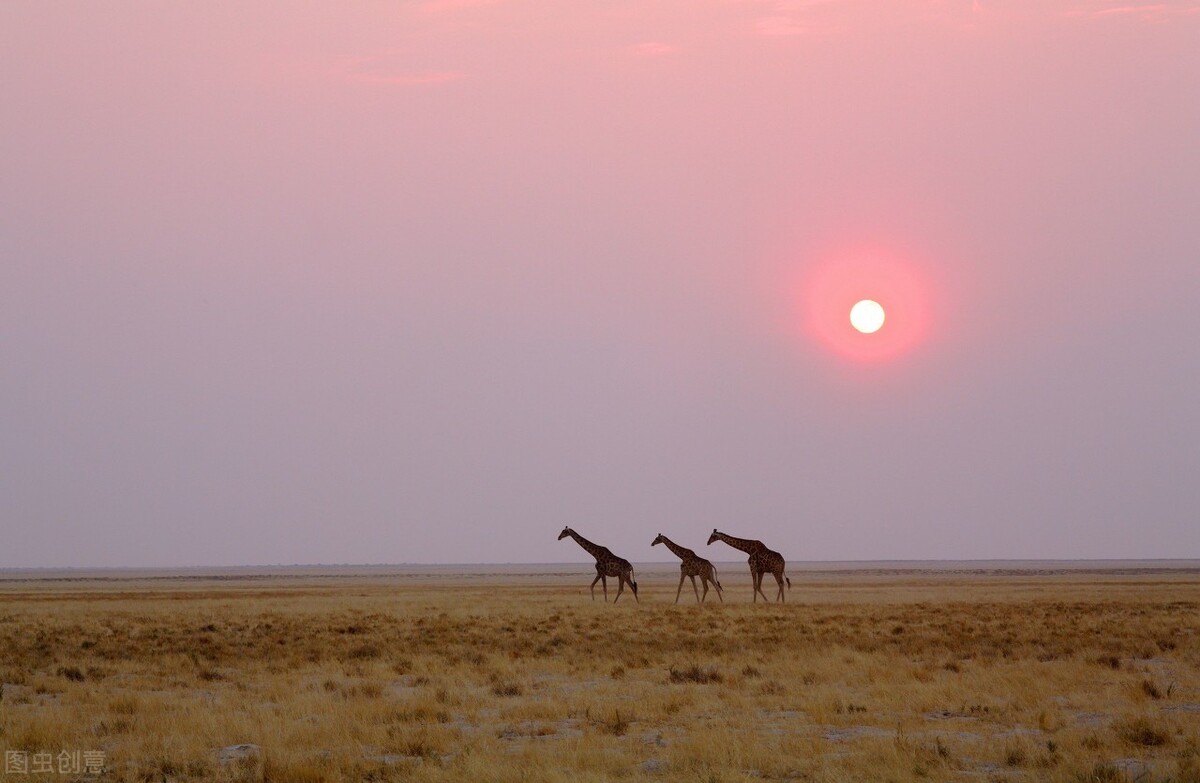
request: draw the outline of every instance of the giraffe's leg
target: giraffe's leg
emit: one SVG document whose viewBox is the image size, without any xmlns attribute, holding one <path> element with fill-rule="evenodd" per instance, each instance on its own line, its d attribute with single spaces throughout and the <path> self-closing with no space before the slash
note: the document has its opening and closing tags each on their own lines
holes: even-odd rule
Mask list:
<svg viewBox="0 0 1200 783">
<path fill-rule="evenodd" d="M 602 573 L 601 580 L 603 589 L 604 599 L 606 603 L 608 602 L 607 585 L 607 581 L 606 577 Z"/>
<path fill-rule="evenodd" d="M 714 588 L 716 592 L 721 603 L 723 603 L 722 589 L 719 582 L 714 577 L 713 582 Z"/>
<path fill-rule="evenodd" d="M 678 585 L 677 594 L 675 601 L 676 605 L 679 601 L 681 591 L 686 577 L 687 576 L 681 573 L 680 581 Z"/>
<path fill-rule="evenodd" d="M 782 572 L 776 572 L 774 575 L 778 584 L 778 594 L 777 599 L 780 603 L 785 602 L 784 582 Z"/>
<path fill-rule="evenodd" d="M 601 580 L 601 576 L 598 574 L 591 584 L 590 587 L 591 597 L 594 602 L 594 586 L 597 582 Z"/>
<path fill-rule="evenodd" d="M 701 579 L 703 590 L 701 598 L 701 603 L 703 603 L 706 598 L 709 591 L 709 578 L 702 575 Z"/>
<path fill-rule="evenodd" d="M 757 592 L 756 597 L 761 594 L 764 599 L 764 602 L 769 602 L 769 600 L 762 589 L 762 583 L 765 576 L 765 572 L 758 572 L 755 584 Z"/>
<path fill-rule="evenodd" d="M 693 590 L 696 596 L 698 603 L 703 603 L 701 598 L 697 587 L 696 578 L 694 574 L 690 576 L 690 578 L 693 588 Z"/>
<path fill-rule="evenodd" d="M 759 587 L 761 580 L 761 574 L 752 571 L 752 590 L 753 602 L 757 602 Z"/>
<path fill-rule="evenodd" d="M 623 576 L 618 575 L 618 587 L 616 595 L 613 602 L 615 604 L 618 600 L 624 589 L 625 580 Z"/>
<path fill-rule="evenodd" d="M 640 603 L 640 601 L 632 576 L 626 578 L 629 583 L 631 591 L 635 598 L 635 603 Z"/>
</svg>

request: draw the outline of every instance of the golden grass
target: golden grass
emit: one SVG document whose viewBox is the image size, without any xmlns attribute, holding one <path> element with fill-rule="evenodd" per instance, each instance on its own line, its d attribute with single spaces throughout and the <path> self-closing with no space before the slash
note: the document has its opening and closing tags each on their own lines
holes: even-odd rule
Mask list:
<svg viewBox="0 0 1200 783">
<path fill-rule="evenodd" d="M 407 586 L 382 579 L 178 584 L 151 592 L 134 583 L 75 585 L 12 583 L 0 589 L 0 748 L 36 752 L 100 748 L 108 753 L 105 780 L 404 780 L 593 781 L 617 779 L 866 781 L 875 780 L 1200 781 L 1200 576 L 946 578 L 856 575 L 796 580 L 787 605 L 751 605 L 748 576 L 727 575 L 726 604 L 672 605 L 675 577 L 642 575 L 642 604 L 607 605 L 587 599 L 588 569 L 580 567 L 579 584 L 484 582 Z M 260 748 L 222 761 L 219 749 L 246 742 Z"/>
</svg>

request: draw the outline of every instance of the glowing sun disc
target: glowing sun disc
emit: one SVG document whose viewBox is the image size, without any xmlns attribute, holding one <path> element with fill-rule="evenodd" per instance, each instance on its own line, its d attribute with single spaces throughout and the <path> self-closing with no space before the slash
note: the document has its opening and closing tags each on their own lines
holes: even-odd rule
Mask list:
<svg viewBox="0 0 1200 783">
<path fill-rule="evenodd" d="M 850 310 L 849 318 L 852 326 L 858 331 L 865 334 L 870 334 L 879 330 L 883 325 L 885 318 L 884 308 L 877 302 L 869 299 L 864 299 L 857 302 Z"/>
</svg>

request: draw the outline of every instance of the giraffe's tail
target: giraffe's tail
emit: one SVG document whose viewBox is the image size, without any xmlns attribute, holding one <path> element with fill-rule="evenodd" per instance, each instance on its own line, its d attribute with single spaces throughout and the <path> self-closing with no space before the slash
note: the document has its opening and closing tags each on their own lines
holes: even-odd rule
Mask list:
<svg viewBox="0 0 1200 783">
<path fill-rule="evenodd" d="M 719 581 L 717 571 L 717 569 L 714 564 L 712 567 L 711 565 L 712 575 L 712 579 L 714 583 L 718 589 L 723 589 Z"/>
<path fill-rule="evenodd" d="M 636 597 L 638 593 L 638 586 L 635 580 L 635 572 L 631 567 L 629 581 L 633 592 Z"/>
<path fill-rule="evenodd" d="M 785 580 L 787 584 L 788 589 L 790 590 L 791 588 L 790 578 L 789 578 L 785 576 Z"/>
</svg>

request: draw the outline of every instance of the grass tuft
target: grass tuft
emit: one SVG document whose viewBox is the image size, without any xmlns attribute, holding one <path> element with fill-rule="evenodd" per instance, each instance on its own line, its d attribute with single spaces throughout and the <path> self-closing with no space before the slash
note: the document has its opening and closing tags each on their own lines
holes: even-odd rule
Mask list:
<svg viewBox="0 0 1200 783">
<path fill-rule="evenodd" d="M 673 665 L 669 670 L 669 683 L 688 683 L 705 684 L 722 682 L 722 675 L 714 668 L 694 664 L 678 670 Z"/>
<path fill-rule="evenodd" d="M 1149 718 L 1145 717 L 1137 717 L 1118 724 L 1116 728 L 1118 734 L 1125 742 L 1144 747 L 1156 747 L 1168 744 L 1171 736 L 1169 732 Z"/>
<path fill-rule="evenodd" d="M 77 667 L 63 667 L 59 666 L 57 670 L 57 675 L 73 682 L 82 682 L 86 680 L 84 673 Z"/>
</svg>

